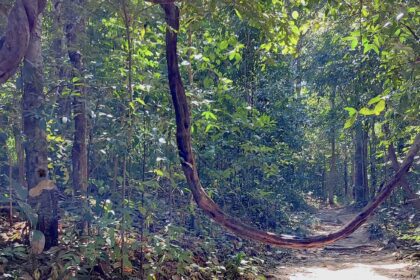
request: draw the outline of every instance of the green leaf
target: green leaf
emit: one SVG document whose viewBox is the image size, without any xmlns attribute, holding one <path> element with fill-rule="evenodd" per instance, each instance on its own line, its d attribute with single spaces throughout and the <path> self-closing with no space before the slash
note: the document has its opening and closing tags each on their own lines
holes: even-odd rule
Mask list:
<svg viewBox="0 0 420 280">
<path fill-rule="evenodd" d="M 229 55 L 229 60 L 233 60 L 235 57 L 236 52 L 234 50 L 230 52 Z"/>
<path fill-rule="evenodd" d="M 220 50 L 225 50 L 229 45 L 228 41 L 224 40 L 225 41 L 220 42 L 219 46 Z"/>
<path fill-rule="evenodd" d="M 145 101 L 138 97 L 134 99 L 136 100 L 135 101 L 144 106 L 147 104 L 144 102 Z"/>
<path fill-rule="evenodd" d="M 266 51 L 270 51 L 271 47 L 272 47 L 272 43 L 270 41 L 269 43 L 265 43 L 260 46 L 260 48 L 264 49 Z"/>
<path fill-rule="evenodd" d="M 369 100 L 368 105 L 376 104 L 377 103 L 381 100 L 382 100 L 382 97 L 379 95 Z"/>
<path fill-rule="evenodd" d="M 209 88 L 213 86 L 213 79 L 209 78 L 211 77 L 206 76 L 203 81 L 204 86 L 205 88 Z"/>
<path fill-rule="evenodd" d="M 344 127 L 344 129 L 347 129 L 353 126 L 353 125 L 356 120 L 357 114 L 352 115 L 350 118 L 349 117 L 346 121 Z"/>
<path fill-rule="evenodd" d="M 134 102 L 129 102 L 129 105 L 134 112 L 135 108 Z"/>
<path fill-rule="evenodd" d="M 350 117 L 351 117 L 356 114 L 357 110 L 355 108 L 351 107 L 345 107 L 344 110 L 348 111 Z"/>
<path fill-rule="evenodd" d="M 358 40 L 357 39 L 353 39 L 351 43 L 351 48 L 353 51 L 356 47 L 358 43 Z"/>
<path fill-rule="evenodd" d="M 291 28 L 291 29 L 294 34 L 299 36 L 300 35 L 300 31 L 298 27 L 296 25 L 292 25 Z"/>
<path fill-rule="evenodd" d="M 363 17 L 367 17 L 369 14 L 366 8 L 364 8 L 363 7 L 362 12 Z"/>
<path fill-rule="evenodd" d="M 364 107 L 360 109 L 359 113 L 366 116 L 375 114 L 374 110 L 369 109 L 369 108 Z"/>
<path fill-rule="evenodd" d="M 297 11 L 293 11 L 292 14 L 292 18 L 296 20 L 299 16 L 299 13 Z"/>
<path fill-rule="evenodd" d="M 376 105 L 374 109 L 373 110 L 376 115 L 379 115 L 383 110 L 384 112 L 385 106 L 385 100 L 381 99 Z"/>
<path fill-rule="evenodd" d="M 217 120 L 217 119 L 216 115 L 209 111 L 206 111 L 202 113 L 202 116 L 206 117 L 204 118 L 208 120 L 210 119 Z"/>
<path fill-rule="evenodd" d="M 205 131 L 206 133 L 210 131 L 213 126 L 212 124 L 208 124 L 205 129 Z"/>
<path fill-rule="evenodd" d="M 375 101 L 371 103 L 373 104 L 376 103 L 375 107 L 372 109 L 371 109 L 364 107 L 360 109 L 359 113 L 366 116 L 373 115 L 379 115 L 385 108 L 385 100 L 381 99 L 379 101 L 373 100 Z"/>
<path fill-rule="evenodd" d="M 236 9 L 234 9 L 236 14 L 240 20 L 242 20 L 242 16 L 238 10 Z"/>
<path fill-rule="evenodd" d="M 370 51 L 370 50 L 374 50 L 376 54 L 379 54 L 379 48 L 374 44 L 365 44 L 364 47 L 364 54 Z"/>
</svg>

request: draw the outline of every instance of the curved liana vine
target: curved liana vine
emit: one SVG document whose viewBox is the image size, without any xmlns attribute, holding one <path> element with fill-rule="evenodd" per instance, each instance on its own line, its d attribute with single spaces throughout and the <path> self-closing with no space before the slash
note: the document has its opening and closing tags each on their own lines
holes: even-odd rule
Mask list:
<svg viewBox="0 0 420 280">
<path fill-rule="evenodd" d="M 151 1 L 160 4 L 164 11 L 167 25 L 166 34 L 166 54 L 168 73 L 168 79 L 170 91 L 175 111 L 176 121 L 176 133 L 177 143 L 183 171 L 185 175 L 190 189 L 198 206 L 214 221 L 240 237 L 249 239 L 280 247 L 297 249 L 302 248 L 310 248 L 321 247 L 346 237 L 356 230 L 373 214 L 375 209 L 391 194 L 393 189 L 397 187 L 399 182 L 408 171 L 412 164 L 415 156 L 418 152 L 420 148 L 420 134 L 416 137 L 414 143 L 407 154 L 405 159 L 399 169 L 384 186 L 381 192 L 358 214 L 346 225 L 337 231 L 326 235 L 319 235 L 302 238 L 293 236 L 278 235 L 270 232 L 261 231 L 244 224 L 238 220 L 223 212 L 217 204 L 208 196 L 201 183 L 198 174 L 192 148 L 192 141 L 190 129 L 191 125 L 189 108 L 182 81 L 178 64 L 177 47 L 177 33 L 179 29 L 180 16 L 178 7 L 171 1 L 162 4 L 163 1 Z"/>
<path fill-rule="evenodd" d="M 19 65 L 26 53 L 31 32 L 38 16 L 43 10 L 46 4 L 46 0 L 17 0 L 9 13 L 6 30 L 4 36 L 0 37 L 0 84 L 5 83 L 17 70 Z"/>
</svg>

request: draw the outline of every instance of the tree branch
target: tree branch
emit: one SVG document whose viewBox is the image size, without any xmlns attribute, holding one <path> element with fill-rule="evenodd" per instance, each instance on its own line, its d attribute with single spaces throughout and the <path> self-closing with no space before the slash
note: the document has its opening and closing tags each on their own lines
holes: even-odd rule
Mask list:
<svg viewBox="0 0 420 280">
<path fill-rule="evenodd" d="M 401 24 L 406 27 L 411 34 L 412 34 L 416 41 L 419 41 L 419 38 L 413 30 L 407 25 L 403 23 Z"/>
</svg>

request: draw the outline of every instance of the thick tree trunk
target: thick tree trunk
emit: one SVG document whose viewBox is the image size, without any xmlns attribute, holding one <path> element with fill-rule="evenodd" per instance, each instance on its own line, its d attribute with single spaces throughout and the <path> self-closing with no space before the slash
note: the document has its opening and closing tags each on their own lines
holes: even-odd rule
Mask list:
<svg viewBox="0 0 420 280">
<path fill-rule="evenodd" d="M 24 85 L 24 89 L 22 105 L 22 110 L 23 128 L 25 137 L 26 167 L 26 177 L 29 190 L 36 188 L 43 181 L 48 180 L 48 146 L 46 138 L 46 124 L 43 107 L 45 101 L 45 97 L 43 91 L 43 67 L 41 51 L 41 15 L 39 15 L 32 31 L 24 61 L 22 76 Z M 54 189 L 39 189 L 42 191 L 37 195 L 29 196 L 28 201 L 38 214 L 38 219 L 36 228 L 44 233 L 46 241 L 45 246 L 45 250 L 58 244 L 58 229 L 57 206 L 56 194 Z"/>
<path fill-rule="evenodd" d="M 368 201 L 368 191 L 367 168 L 367 134 L 364 129 L 362 123 L 356 123 L 355 142 L 355 152 L 354 156 L 355 164 L 355 169 L 354 184 L 355 202 L 357 206 L 361 207 L 365 206 Z"/>
<path fill-rule="evenodd" d="M 170 91 L 175 111 L 176 123 L 176 138 L 183 171 L 186 177 L 190 189 L 197 204 L 203 211 L 207 215 L 218 224 L 233 232 L 240 237 L 246 238 L 280 247 L 293 248 L 306 248 L 321 247 L 348 236 L 361 226 L 374 211 L 392 192 L 397 185 L 399 181 L 408 171 L 416 155 L 420 148 L 420 135 L 417 136 L 413 145 L 408 153 L 406 158 L 398 171 L 383 188 L 382 192 L 352 220 L 348 224 L 338 231 L 325 235 L 302 238 L 291 236 L 278 235 L 270 232 L 261 231 L 248 226 L 224 213 L 207 194 L 202 186 L 199 178 L 196 164 L 192 148 L 190 127 L 191 129 L 191 122 L 188 104 L 183 85 L 178 64 L 177 49 L 177 35 L 179 28 L 179 10 L 177 6 L 172 3 L 161 5 L 165 12 L 165 16 L 168 26 L 166 30 L 166 54 L 168 70 L 168 78 Z"/>
<path fill-rule="evenodd" d="M 75 191 L 81 191 L 85 193 L 87 192 L 88 184 L 88 171 L 87 148 L 87 121 L 85 105 L 85 100 L 78 97 L 74 97 L 73 104 L 73 110 L 75 126 L 74 139 L 72 151 L 72 177 L 73 187 Z"/>
<path fill-rule="evenodd" d="M 80 41 L 78 36 L 85 31 L 84 20 L 81 18 L 82 8 L 80 1 L 71 0 L 66 4 L 68 19 L 66 26 L 66 35 L 69 59 L 73 67 L 72 75 L 72 79 L 76 77 L 79 78 L 74 87 L 75 96 L 73 98 L 73 112 L 75 128 L 72 152 L 72 177 L 73 187 L 75 191 L 87 192 L 88 182 L 88 169 L 87 146 L 87 138 L 88 134 L 87 127 L 86 100 L 85 87 L 83 84 L 83 67 L 82 56 L 80 50 L 81 46 Z"/>
</svg>

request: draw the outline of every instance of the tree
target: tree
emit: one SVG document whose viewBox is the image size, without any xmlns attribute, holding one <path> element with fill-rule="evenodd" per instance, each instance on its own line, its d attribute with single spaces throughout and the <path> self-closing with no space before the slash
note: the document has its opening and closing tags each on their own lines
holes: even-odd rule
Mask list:
<svg viewBox="0 0 420 280">
<path fill-rule="evenodd" d="M 23 65 L 22 76 L 24 87 L 22 102 L 22 109 L 23 129 L 25 137 L 26 171 L 26 178 L 28 183 L 29 193 L 29 203 L 38 215 L 36 224 L 31 225 L 41 231 L 45 237 L 45 250 L 58 244 L 58 220 L 56 190 L 55 184 L 48 180 L 48 146 L 46 136 L 45 106 L 44 108 L 45 97 L 43 90 L 43 66 L 41 50 L 41 32 L 42 14 L 36 16 L 30 36 L 28 47 L 26 51 Z"/>
<path fill-rule="evenodd" d="M 84 73 L 81 49 L 81 42 L 80 38 L 84 33 L 85 20 L 83 14 L 83 1 L 70 1 L 65 5 L 66 9 L 65 12 L 67 19 L 65 29 L 66 33 L 68 54 L 72 67 L 73 67 L 71 76 L 74 88 L 72 104 L 74 120 L 74 135 L 72 153 L 72 177 L 73 187 L 75 191 L 87 192 L 88 184 L 88 164 L 87 145 L 88 127 L 86 109 L 86 89 L 83 74 Z"/>
</svg>

